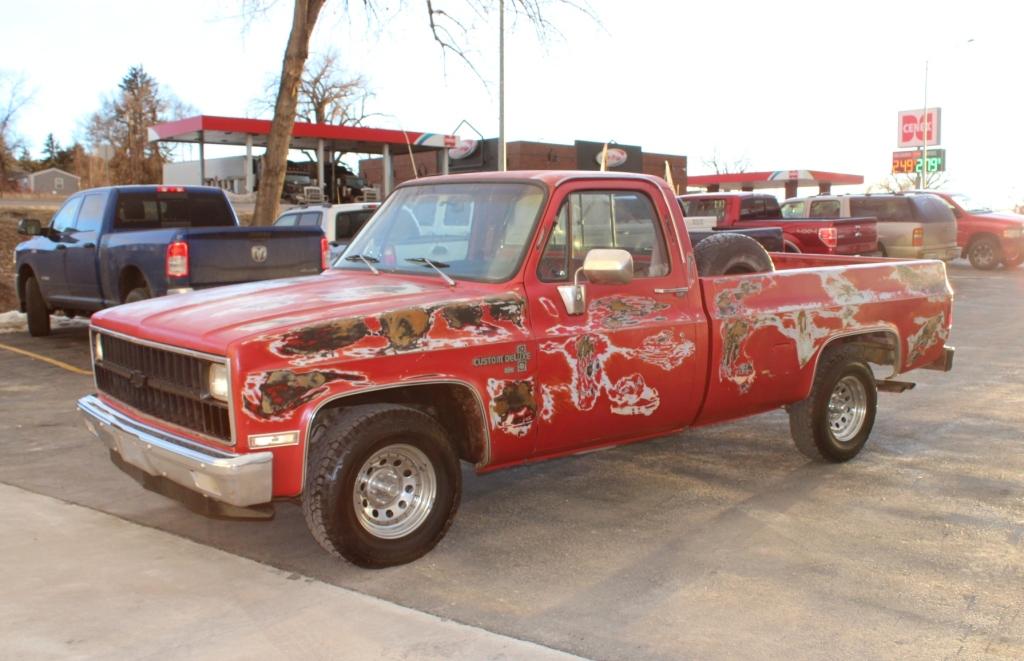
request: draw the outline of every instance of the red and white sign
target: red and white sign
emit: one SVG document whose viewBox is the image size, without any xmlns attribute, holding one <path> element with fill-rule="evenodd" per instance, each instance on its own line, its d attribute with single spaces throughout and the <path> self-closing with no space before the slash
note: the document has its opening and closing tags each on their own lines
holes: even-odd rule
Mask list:
<svg viewBox="0 0 1024 661">
<path fill-rule="evenodd" d="M 914 147 L 938 145 L 940 143 L 941 113 L 941 108 L 929 108 L 925 111 L 919 110 L 899 111 L 898 147 Z"/>
<path fill-rule="evenodd" d="M 607 159 L 606 166 L 609 168 L 619 167 L 625 163 L 628 157 L 627 152 L 622 149 L 614 147 L 609 147 L 607 150 Z M 602 161 L 602 150 L 597 153 L 594 160 L 600 165 Z"/>
<path fill-rule="evenodd" d="M 456 145 L 448 150 L 449 158 L 453 160 L 460 160 L 466 158 L 474 153 L 478 147 L 478 140 L 474 139 L 459 139 Z"/>
</svg>

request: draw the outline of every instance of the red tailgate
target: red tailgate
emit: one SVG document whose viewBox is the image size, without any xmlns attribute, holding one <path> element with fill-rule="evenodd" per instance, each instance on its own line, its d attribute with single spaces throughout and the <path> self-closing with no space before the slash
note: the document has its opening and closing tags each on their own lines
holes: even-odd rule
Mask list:
<svg viewBox="0 0 1024 661">
<path fill-rule="evenodd" d="M 837 235 L 837 245 L 834 252 L 838 254 L 853 255 L 871 253 L 877 251 L 877 222 L 873 219 L 853 218 L 834 222 Z"/>
</svg>

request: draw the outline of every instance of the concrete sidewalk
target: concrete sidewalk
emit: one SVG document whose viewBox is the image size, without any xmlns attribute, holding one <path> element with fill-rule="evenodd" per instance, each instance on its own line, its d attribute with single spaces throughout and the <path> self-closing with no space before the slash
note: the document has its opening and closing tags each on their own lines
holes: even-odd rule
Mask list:
<svg viewBox="0 0 1024 661">
<path fill-rule="evenodd" d="M 0 659 L 46 658 L 393 659 L 577 659 L 551 649 L 449 621 L 295 574 L 291 574 L 165 533 L 45 496 L 0 484 L 0 645 Z"/>
</svg>

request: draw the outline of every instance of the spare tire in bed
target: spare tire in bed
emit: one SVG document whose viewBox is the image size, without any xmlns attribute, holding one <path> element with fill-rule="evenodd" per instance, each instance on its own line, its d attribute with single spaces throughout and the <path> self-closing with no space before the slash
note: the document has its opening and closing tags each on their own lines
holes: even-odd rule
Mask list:
<svg viewBox="0 0 1024 661">
<path fill-rule="evenodd" d="M 742 234 L 723 232 L 708 237 L 699 242 L 694 249 L 698 272 L 700 276 L 728 275 L 767 272 L 775 271 L 774 265 L 768 252 L 755 240 Z"/>
</svg>

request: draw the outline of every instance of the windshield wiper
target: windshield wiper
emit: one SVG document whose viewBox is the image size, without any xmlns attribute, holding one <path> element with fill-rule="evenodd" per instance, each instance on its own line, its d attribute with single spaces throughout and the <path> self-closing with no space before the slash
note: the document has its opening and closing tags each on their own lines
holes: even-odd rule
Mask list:
<svg viewBox="0 0 1024 661">
<path fill-rule="evenodd" d="M 379 275 L 380 273 L 378 269 L 373 266 L 373 263 L 378 263 L 380 259 L 373 257 L 360 254 L 346 256 L 344 259 L 347 261 L 362 261 L 371 271 L 375 275 Z"/>
<path fill-rule="evenodd" d="M 433 268 L 445 281 L 449 286 L 454 287 L 456 286 L 456 281 L 442 271 L 441 268 L 447 268 L 451 265 L 443 262 L 431 260 L 425 257 L 418 257 L 416 258 L 405 258 L 407 262 L 422 264 Z"/>
</svg>

